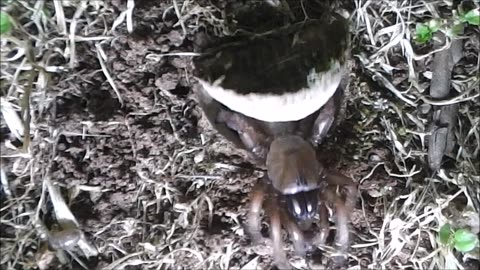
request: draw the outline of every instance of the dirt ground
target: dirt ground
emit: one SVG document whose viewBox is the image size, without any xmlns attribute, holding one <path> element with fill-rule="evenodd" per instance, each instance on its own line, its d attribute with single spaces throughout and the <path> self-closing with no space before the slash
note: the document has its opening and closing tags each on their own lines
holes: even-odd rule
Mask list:
<svg viewBox="0 0 480 270">
<path fill-rule="evenodd" d="M 37 62 L 52 67 L 67 67 L 49 73 L 48 84 L 42 88 L 38 77 L 30 98 L 31 138 L 27 151 L 21 149 L 27 143 L 16 138 L 6 124 L 2 124 L 2 173 L 1 208 L 2 269 L 39 269 L 39 259 L 50 269 L 269 269 L 273 267 L 269 247 L 253 246 L 243 228 L 249 192 L 252 186 L 265 172 L 249 163 L 247 156 L 212 130 L 196 103 L 192 89 L 198 84 L 192 74 L 191 53 L 195 52 L 196 33 L 206 30 L 212 35 L 227 32 L 225 10 L 236 10 L 241 15 L 248 1 L 183 1 L 136 1 L 131 15 L 126 0 L 86 3 L 82 11 L 77 3 L 64 4 L 63 9 L 68 27 L 76 20 L 76 39 L 74 49 L 68 33 L 54 32 L 58 27 L 58 8 L 49 0 L 42 6 L 51 15 L 43 30 L 49 41 L 32 42 L 34 56 Z M 438 269 L 446 265 L 447 258 L 459 262 L 459 268 L 479 268 L 474 253 L 470 256 L 442 248 L 436 239 L 439 227 L 467 213 L 478 215 L 479 190 L 478 131 L 479 116 L 478 79 L 467 82 L 474 87 L 460 104 L 456 152 L 445 158 L 442 171 L 435 174 L 427 169 L 423 140 L 426 130 L 420 130 L 415 119 L 422 119 L 416 106 L 411 106 L 386 85 L 385 79 L 407 100 L 422 101 L 419 97 L 428 93 L 411 89 L 409 57 L 398 43 L 388 47 L 399 31 L 393 28 L 411 7 L 412 21 L 423 19 L 420 12 L 434 12 L 428 8 L 420 11 L 404 3 L 390 9 L 387 1 L 369 4 L 364 1 L 342 1 L 335 4 L 352 14 L 352 68 L 346 117 L 324 144 L 325 162 L 359 182 L 361 196 L 351 217 L 352 246 L 349 259 L 350 268 Z M 36 228 L 40 224 L 51 230 L 58 218 L 45 186 L 46 177 L 55 182 L 89 242 L 95 247 L 99 255 L 88 257 L 78 249 L 63 251 L 64 260 L 51 248 Z M 453 74 L 459 85 L 478 72 L 479 31 L 473 27 L 465 29 L 464 57 Z M 419 89 L 427 89 L 432 55 L 416 60 L 414 65 Z M 318 253 L 303 259 L 290 254 L 292 265 L 300 269 L 321 269 L 327 259 Z M 40 36 L 34 23 L 28 24 L 19 16 L 25 32 Z M 414 44 L 416 54 L 426 54 L 433 48 Z M 253 24 L 266 18 L 260 13 L 244 21 Z M 2 96 L 7 100 L 6 92 L 11 83 L 2 85 Z M 13 62 L 1 68 L 13 74 Z M 382 72 L 384 81 L 377 75 L 387 65 L 392 72 Z M 32 3 L 15 6 L 19 13 Z M 459 152 L 462 147 L 472 153 L 469 157 Z M 476 135 L 466 136 L 477 125 Z M 384 20 L 373 22 L 376 18 L 382 12 Z M 268 236 L 268 224 L 264 222 L 264 232 Z M 18 77 L 18 82 L 24 82 L 28 77 Z M 405 24 L 407 33 L 414 25 Z M 129 34 L 129 17 L 133 27 Z"/>
</svg>

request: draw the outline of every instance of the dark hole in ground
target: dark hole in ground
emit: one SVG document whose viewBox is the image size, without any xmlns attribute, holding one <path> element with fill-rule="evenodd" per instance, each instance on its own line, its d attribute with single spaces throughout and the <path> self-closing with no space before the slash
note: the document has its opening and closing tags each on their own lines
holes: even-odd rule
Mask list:
<svg viewBox="0 0 480 270">
<path fill-rule="evenodd" d="M 148 40 L 152 35 L 153 30 L 154 32 L 154 28 L 152 24 L 143 23 L 139 23 L 135 28 L 136 29 L 132 32 L 131 36 L 134 40 L 139 41 L 144 40 L 144 41 Z"/>
<path fill-rule="evenodd" d="M 215 215 L 214 213 L 212 220 L 211 226 L 208 231 L 209 231 L 209 234 L 216 235 L 214 234 L 221 235 L 225 233 L 223 232 L 230 230 L 233 224 L 224 220 L 226 220 L 226 218 L 225 216 Z M 207 223 L 208 226 L 208 221 L 206 221 Z"/>
<path fill-rule="evenodd" d="M 190 91 L 190 87 L 180 86 L 182 85 L 177 85 L 174 89 L 170 91 L 171 93 L 181 98 L 186 98 Z"/>
<path fill-rule="evenodd" d="M 87 108 L 89 112 L 93 114 L 96 121 L 105 121 L 111 118 L 114 114 L 120 107 L 120 104 L 116 98 L 113 98 L 109 91 L 105 90 L 97 89 L 93 89 L 86 92 L 85 96 L 87 100 Z"/>
<path fill-rule="evenodd" d="M 169 11 L 165 13 L 165 15 L 163 19 L 167 26 L 170 27 L 174 25 L 174 24 L 178 22 L 178 18 L 176 14 L 175 13 L 174 9 L 170 9 Z"/>
<path fill-rule="evenodd" d="M 67 116 L 71 114 L 80 114 L 85 111 L 84 110 L 86 106 L 86 102 L 82 98 L 71 94 L 67 93 L 63 96 L 57 96 L 52 107 L 52 112 L 55 118 L 59 118 L 63 116 Z"/>
<path fill-rule="evenodd" d="M 93 216 L 97 216 L 95 215 L 100 214 L 95 211 L 95 203 L 92 201 L 88 192 L 83 191 L 75 198 L 70 206 L 71 210 L 75 213 L 77 218 L 80 220 L 87 220 L 91 218 Z"/>
<path fill-rule="evenodd" d="M 147 10 L 158 5 L 158 3 L 154 1 L 148 0 L 136 0 L 135 3 L 135 7 L 140 9 Z"/>
<path fill-rule="evenodd" d="M 151 85 L 154 80 L 155 80 L 156 74 L 151 72 L 145 72 L 143 73 L 142 74 L 143 78 L 142 79 L 142 84 L 147 85 Z M 153 96 L 153 90 L 149 96 L 153 101 L 154 94 Z"/>
</svg>

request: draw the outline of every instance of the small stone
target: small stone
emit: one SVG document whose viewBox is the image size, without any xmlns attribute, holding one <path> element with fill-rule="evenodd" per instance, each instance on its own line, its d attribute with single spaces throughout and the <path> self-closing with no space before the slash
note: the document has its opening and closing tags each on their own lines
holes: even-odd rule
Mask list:
<svg viewBox="0 0 480 270">
<path fill-rule="evenodd" d="M 194 158 L 194 162 L 197 164 L 201 163 L 201 161 L 202 163 L 205 157 L 205 153 L 204 151 L 200 151 L 202 152 L 197 153 Z"/>
<path fill-rule="evenodd" d="M 170 63 L 171 65 L 179 69 L 183 69 L 187 67 L 188 63 L 186 58 L 178 57 L 176 57 L 172 59 L 171 58 Z"/>
<path fill-rule="evenodd" d="M 372 154 L 369 158 L 369 162 L 372 162 L 370 163 L 375 164 L 380 162 L 383 160 L 380 158 L 381 157 L 375 154 Z"/>
<path fill-rule="evenodd" d="M 172 30 L 166 35 L 168 39 L 171 43 L 172 44 L 177 47 L 181 45 L 182 45 L 183 41 L 184 41 L 184 37 L 183 36 L 180 32 L 176 30 Z"/>
<path fill-rule="evenodd" d="M 114 61 L 116 62 L 113 62 L 112 66 L 113 70 L 118 71 L 125 71 L 127 68 L 127 66 L 123 63 L 119 61 Z"/>
<path fill-rule="evenodd" d="M 429 104 L 423 104 L 418 107 L 418 112 L 419 114 L 424 116 L 425 115 L 429 114 L 431 112 L 432 106 Z"/>
<path fill-rule="evenodd" d="M 178 74 L 174 73 L 165 73 L 159 78 L 155 80 L 155 86 L 163 90 L 171 90 L 175 89 L 178 84 L 179 78 L 178 79 Z"/>
<path fill-rule="evenodd" d="M 163 53 L 168 53 L 170 50 L 170 46 L 166 44 L 164 44 L 160 46 L 160 51 Z"/>
</svg>

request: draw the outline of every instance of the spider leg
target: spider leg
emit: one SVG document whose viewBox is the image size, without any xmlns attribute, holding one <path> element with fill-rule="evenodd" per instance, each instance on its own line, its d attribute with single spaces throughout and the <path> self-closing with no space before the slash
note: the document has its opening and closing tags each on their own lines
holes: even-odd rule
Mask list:
<svg viewBox="0 0 480 270">
<path fill-rule="evenodd" d="M 313 128 L 312 137 L 314 144 L 320 145 L 335 121 L 335 107 L 334 100 L 332 97 L 322 108 L 317 118 L 314 123 Z"/>
<path fill-rule="evenodd" d="M 336 185 L 341 186 L 345 191 L 345 203 L 346 212 L 351 212 L 355 206 L 358 195 L 358 184 L 348 177 L 336 171 L 331 171 L 327 174 L 326 181 L 331 185 Z"/>
<path fill-rule="evenodd" d="M 263 202 L 266 192 L 266 184 L 261 180 L 254 185 L 250 194 L 250 207 L 247 217 L 247 222 L 246 227 L 247 233 L 251 236 L 254 243 L 258 244 L 263 241 L 263 237 L 261 234 L 261 215 L 260 217 Z"/>
<path fill-rule="evenodd" d="M 242 143 L 244 148 L 255 155 L 256 157 L 261 159 L 266 157 L 268 149 L 269 148 L 264 146 L 268 144 L 268 136 L 264 133 L 262 128 L 258 125 L 251 119 L 239 113 L 234 112 L 225 110 L 218 112 L 217 121 L 225 123 L 227 127 L 236 132 Z"/>
<path fill-rule="evenodd" d="M 336 193 L 334 189 L 325 189 L 324 193 L 326 200 L 333 203 L 335 210 L 335 224 L 336 228 L 335 241 L 335 246 L 338 252 L 338 253 L 331 257 L 332 263 L 337 266 L 343 266 L 346 262 L 347 257 L 347 253 L 349 246 L 349 232 L 348 221 L 349 221 L 347 209 L 344 202 Z"/>
<path fill-rule="evenodd" d="M 240 148 L 248 150 L 248 153 L 255 159 L 260 159 L 265 158 L 268 147 L 265 147 L 268 143 L 269 138 L 253 119 L 251 119 L 237 112 L 231 110 L 214 99 L 200 86 L 194 88 L 195 94 L 199 104 L 202 109 L 204 115 L 212 127 L 217 130 L 220 134 Z"/>
<path fill-rule="evenodd" d="M 301 256 L 305 255 L 308 248 L 305 239 L 304 235 L 302 231 L 298 225 L 287 213 L 284 209 L 280 209 L 280 217 L 282 221 L 286 226 L 287 230 L 289 234 L 293 239 L 294 248 L 297 255 Z"/>
<path fill-rule="evenodd" d="M 322 202 L 319 206 L 319 220 L 320 218 L 319 225 L 319 233 L 315 235 L 315 236 L 312 241 L 315 246 L 325 245 L 330 229 L 329 222 L 329 217 L 328 210 L 325 204 Z"/>
<path fill-rule="evenodd" d="M 226 112 L 229 113 L 224 106 L 214 99 L 205 91 L 199 86 L 194 88 L 196 97 L 198 101 L 199 105 L 202 109 L 204 115 L 212 127 L 215 129 L 223 136 L 240 148 L 245 148 L 241 139 L 236 131 L 231 129 L 225 122 L 228 118 L 219 120 L 218 116 Z"/>
<path fill-rule="evenodd" d="M 326 180 L 329 185 L 324 191 L 322 195 L 326 201 L 333 204 L 335 211 L 335 223 L 336 227 L 335 246 L 339 253 L 335 256 L 331 257 L 330 263 L 338 267 L 344 267 L 347 262 L 347 254 L 349 246 L 349 214 L 353 209 L 355 205 L 357 196 L 358 184 L 356 183 L 350 178 L 336 171 L 329 171 L 326 175 Z M 337 187 L 341 187 L 345 194 L 345 199 L 337 193 Z"/>
<path fill-rule="evenodd" d="M 349 78 L 343 78 L 335 93 L 327 102 L 322 108 L 317 117 L 313 125 L 312 134 L 312 140 L 315 145 L 320 145 L 332 127 L 336 125 L 336 123 L 340 122 L 340 118 L 343 118 L 342 113 L 342 105 L 345 94 L 345 88 Z"/>
<path fill-rule="evenodd" d="M 278 201 L 274 196 L 269 200 L 268 200 L 266 204 L 267 210 L 270 216 L 270 231 L 271 237 L 273 244 L 273 256 L 275 264 L 279 269 L 292 269 L 292 267 L 288 261 L 285 252 L 283 248 L 280 211 L 278 205 Z"/>
<path fill-rule="evenodd" d="M 326 175 L 326 179 L 329 184 L 333 185 L 346 186 L 353 185 L 353 186 L 357 185 L 352 179 L 348 177 L 337 171 L 331 170 Z"/>
</svg>

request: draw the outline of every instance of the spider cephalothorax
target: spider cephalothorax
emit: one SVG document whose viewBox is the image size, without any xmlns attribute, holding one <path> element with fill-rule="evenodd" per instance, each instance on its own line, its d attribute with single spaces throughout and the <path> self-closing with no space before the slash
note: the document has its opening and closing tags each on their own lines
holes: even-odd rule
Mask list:
<svg viewBox="0 0 480 270">
<path fill-rule="evenodd" d="M 266 163 L 268 170 L 268 177 L 271 181 L 273 188 L 281 192 L 285 197 L 288 210 L 292 216 L 301 221 L 311 219 L 316 212 L 318 204 L 318 199 L 315 190 L 319 188 L 320 165 L 317 160 L 313 147 L 306 141 L 302 137 L 295 136 L 282 136 L 276 139 L 272 142 L 267 156 Z"/>
<path fill-rule="evenodd" d="M 333 209 L 336 228 L 335 247 L 339 252 L 339 256 L 335 257 L 335 264 L 343 264 L 349 243 L 348 214 L 352 209 L 356 200 L 356 183 L 349 178 L 338 172 L 325 169 L 317 159 L 312 145 L 300 137 L 287 135 L 277 138 L 272 142 L 267 158 L 267 164 L 268 178 L 263 179 L 255 185 L 251 194 L 251 200 L 250 209 L 247 221 L 247 228 L 256 241 L 261 240 L 260 229 L 260 211 L 265 200 L 266 214 L 270 216 L 270 231 L 276 264 L 282 268 L 289 268 L 283 248 L 280 231 L 283 223 L 290 234 L 297 254 L 302 255 L 314 245 L 324 245 L 329 231 L 329 221 L 328 208 Z M 317 213 L 319 217 L 319 232 L 310 239 L 305 238 L 304 231 L 309 229 Z"/>
</svg>

